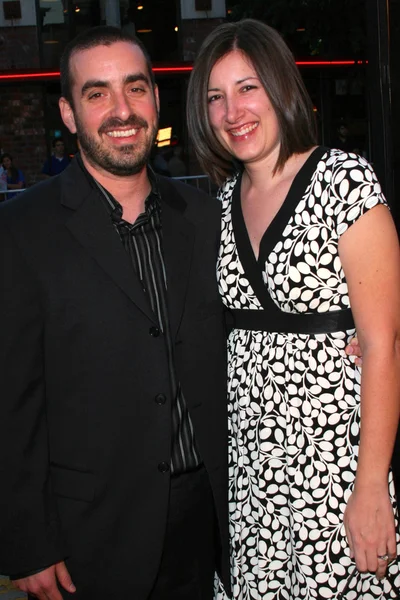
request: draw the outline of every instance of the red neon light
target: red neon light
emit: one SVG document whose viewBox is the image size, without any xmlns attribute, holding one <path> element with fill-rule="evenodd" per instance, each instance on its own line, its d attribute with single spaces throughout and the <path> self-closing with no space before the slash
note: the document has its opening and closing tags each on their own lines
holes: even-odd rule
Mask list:
<svg viewBox="0 0 400 600">
<path fill-rule="evenodd" d="M 53 71 L 51 72 L 25 73 L 14 74 L 0 74 L 0 80 L 13 80 L 11 79 L 19 80 L 48 77 L 46 78 L 56 78 L 60 76 L 60 71 Z"/>
<path fill-rule="evenodd" d="M 9 73 L 0 74 L 0 81 L 11 80 L 23 81 L 29 79 L 47 78 L 50 79 L 57 78 L 61 75 L 59 71 L 45 71 L 41 72 Z M 296 61 L 297 66 L 347 66 L 367 64 L 369 61 L 357 60 L 339 60 L 327 61 L 322 60 L 320 61 Z M 191 72 L 193 66 L 189 66 L 154 67 L 153 68 L 154 73 L 166 74 L 187 73 Z"/>
<path fill-rule="evenodd" d="M 185 67 L 153 67 L 153 72 L 156 73 L 171 73 L 184 72 L 188 72 L 192 71 L 193 67 L 192 66 L 189 66 Z"/>
<path fill-rule="evenodd" d="M 363 64 L 363 62 L 368 62 L 366 61 L 361 61 L 349 60 L 347 61 L 343 60 L 340 60 L 336 61 L 296 61 L 297 66 L 342 66 L 359 64 Z"/>
</svg>

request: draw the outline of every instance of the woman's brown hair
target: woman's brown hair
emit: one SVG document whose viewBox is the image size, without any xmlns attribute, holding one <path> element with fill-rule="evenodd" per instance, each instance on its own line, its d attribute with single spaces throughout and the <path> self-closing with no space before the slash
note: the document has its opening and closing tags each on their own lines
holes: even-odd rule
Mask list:
<svg viewBox="0 0 400 600">
<path fill-rule="evenodd" d="M 252 19 L 245 19 L 239 22 L 223 24 L 215 29 L 204 41 L 197 56 L 189 82 L 187 102 L 187 119 L 189 132 L 199 163 L 209 177 L 219 185 L 242 166 L 218 141 L 211 127 L 208 114 L 208 84 L 211 71 L 215 64 L 232 50 L 240 50 L 251 62 L 271 102 L 278 120 L 280 132 L 280 151 L 274 172 L 281 170 L 291 154 L 304 152 L 316 144 L 316 122 L 312 104 L 290 50 L 277 31 L 263 23 Z"/>
</svg>

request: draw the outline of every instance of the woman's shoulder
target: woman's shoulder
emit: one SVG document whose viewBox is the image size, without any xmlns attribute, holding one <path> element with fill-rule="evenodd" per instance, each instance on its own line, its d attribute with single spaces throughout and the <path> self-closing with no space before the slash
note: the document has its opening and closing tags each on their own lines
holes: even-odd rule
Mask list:
<svg viewBox="0 0 400 600">
<path fill-rule="evenodd" d="M 357 167 L 370 169 L 372 168 L 370 164 L 367 159 L 360 155 L 354 152 L 345 151 L 341 149 L 335 148 L 325 147 L 325 153 L 321 159 L 327 166 L 332 167 L 339 167 L 348 168 Z"/>
<path fill-rule="evenodd" d="M 341 183 L 344 180 L 348 181 L 350 185 L 363 183 L 378 183 L 374 169 L 367 159 L 353 152 L 344 151 L 336 148 L 325 148 L 325 153 L 321 158 L 318 165 L 317 170 L 318 179 L 332 185 Z"/>
</svg>

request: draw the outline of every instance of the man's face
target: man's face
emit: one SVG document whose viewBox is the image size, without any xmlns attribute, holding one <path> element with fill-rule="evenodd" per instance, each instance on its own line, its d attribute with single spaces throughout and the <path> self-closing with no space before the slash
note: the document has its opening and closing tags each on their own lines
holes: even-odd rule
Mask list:
<svg viewBox="0 0 400 600">
<path fill-rule="evenodd" d="M 70 59 L 73 107 L 62 97 L 60 101 L 60 109 L 64 122 L 72 133 L 77 133 L 83 158 L 96 170 L 104 171 L 120 177 L 128 176 L 142 171 L 147 162 L 154 143 L 158 128 L 158 90 L 152 88 L 145 58 L 140 48 L 128 42 L 117 42 L 109 46 L 101 45 L 94 48 L 77 52 Z"/>
<path fill-rule="evenodd" d="M 59 157 L 63 157 L 64 153 L 64 143 L 61 141 L 56 141 L 54 145 L 54 154 Z"/>
</svg>

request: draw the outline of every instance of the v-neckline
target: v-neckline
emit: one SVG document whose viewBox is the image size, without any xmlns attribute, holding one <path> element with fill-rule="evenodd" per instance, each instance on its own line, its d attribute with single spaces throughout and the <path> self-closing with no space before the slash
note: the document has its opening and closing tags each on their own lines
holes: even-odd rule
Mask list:
<svg viewBox="0 0 400 600">
<path fill-rule="evenodd" d="M 232 225 L 238 253 L 241 262 L 245 273 L 259 301 L 264 309 L 279 310 L 269 295 L 263 279 L 263 266 L 267 257 L 279 240 L 298 203 L 303 196 L 320 159 L 326 154 L 327 148 L 319 145 L 309 156 L 294 178 L 285 199 L 261 238 L 258 258 L 255 256 L 245 222 L 241 204 L 241 187 L 242 173 L 238 176 L 232 195 Z"/>
</svg>

